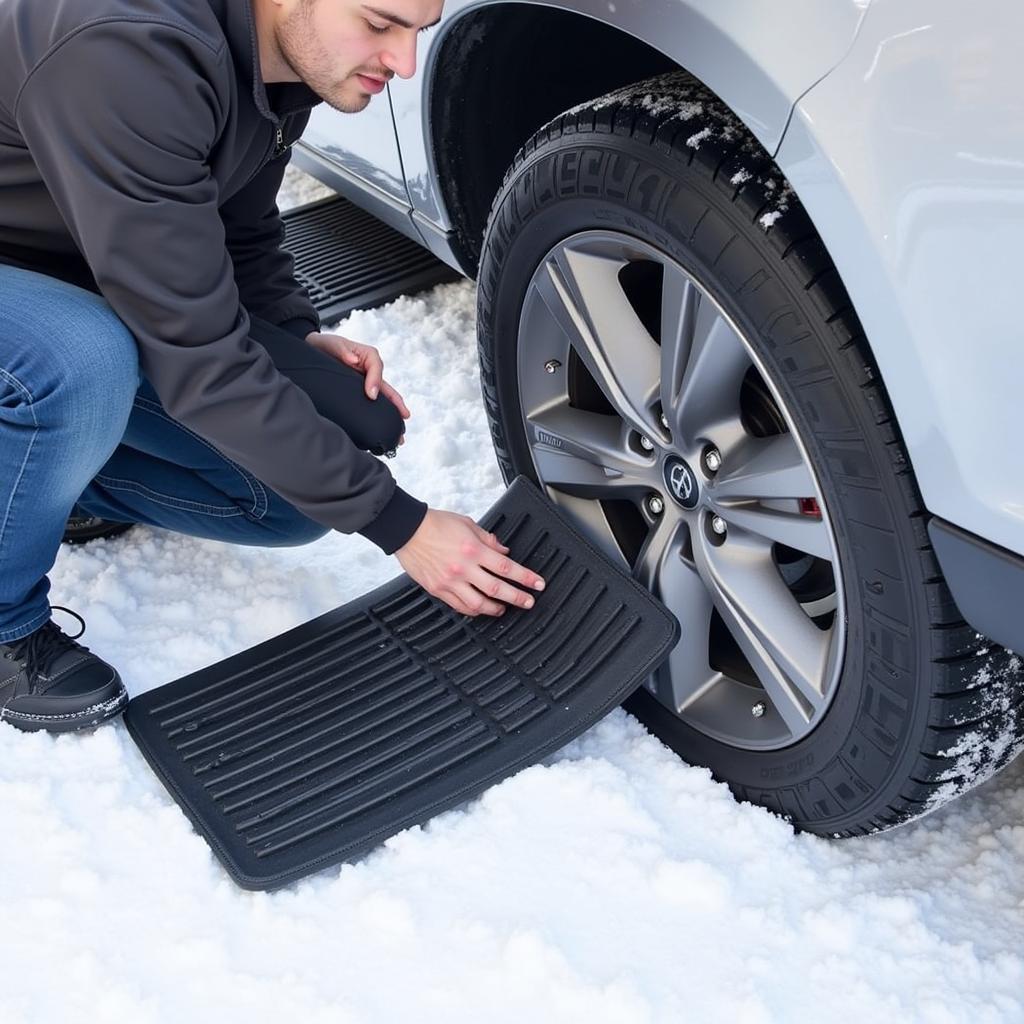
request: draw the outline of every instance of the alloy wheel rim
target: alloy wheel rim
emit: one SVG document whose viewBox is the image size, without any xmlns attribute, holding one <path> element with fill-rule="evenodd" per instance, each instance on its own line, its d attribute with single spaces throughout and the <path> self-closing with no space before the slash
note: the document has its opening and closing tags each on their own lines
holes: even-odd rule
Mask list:
<svg viewBox="0 0 1024 1024">
<path fill-rule="evenodd" d="M 703 284 L 677 262 L 643 241 L 618 232 L 582 231 L 560 242 L 540 261 L 527 287 L 520 319 L 517 364 L 521 419 L 536 476 L 552 500 L 608 555 L 666 604 L 683 626 L 680 643 L 644 686 L 683 722 L 718 741 L 743 749 L 772 751 L 800 741 L 817 727 L 835 695 L 846 635 L 840 560 L 823 494 L 791 415 L 752 345 Z"/>
</svg>

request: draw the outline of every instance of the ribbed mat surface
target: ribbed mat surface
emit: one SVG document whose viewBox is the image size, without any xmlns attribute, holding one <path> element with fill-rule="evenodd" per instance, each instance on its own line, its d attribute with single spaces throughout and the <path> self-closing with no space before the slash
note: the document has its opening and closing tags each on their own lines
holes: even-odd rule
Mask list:
<svg viewBox="0 0 1024 1024">
<path fill-rule="evenodd" d="M 458 280 L 459 275 L 422 246 L 404 236 L 343 197 L 335 196 L 286 211 L 282 216 L 286 231 L 285 247 L 295 258 L 297 278 L 306 288 L 325 325 L 335 322 L 357 308 L 371 308 L 442 282 Z"/>
<path fill-rule="evenodd" d="M 491 784 L 558 749 L 620 703 L 665 658 L 678 640 L 680 627 L 672 613 L 582 537 L 528 479 L 519 476 L 480 522 L 511 547 L 511 557 L 541 574 L 547 582 L 531 610 L 510 608 L 502 618 L 461 616 L 403 574 L 354 601 L 231 658 L 132 699 L 125 716 L 128 728 L 144 755 L 236 881 L 245 888 L 271 889 L 338 861 L 354 859 L 393 834 L 477 794 Z"/>
</svg>

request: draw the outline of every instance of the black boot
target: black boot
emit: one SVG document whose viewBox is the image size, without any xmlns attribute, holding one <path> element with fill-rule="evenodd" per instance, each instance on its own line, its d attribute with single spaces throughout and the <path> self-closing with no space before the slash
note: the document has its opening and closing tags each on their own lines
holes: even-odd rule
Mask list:
<svg viewBox="0 0 1024 1024">
<path fill-rule="evenodd" d="M 77 506 L 67 521 L 66 528 L 61 542 L 69 544 L 82 544 L 93 540 L 113 537 L 130 530 L 134 524 L 130 523 L 122 523 L 77 513 Z"/>
<path fill-rule="evenodd" d="M 72 610 L 60 608 L 79 619 L 83 629 L 73 638 L 69 637 L 51 620 L 27 637 L 0 644 L 0 720 L 27 731 L 44 729 L 57 732 L 76 730 L 94 725 L 122 711 L 128 702 L 128 694 L 116 670 L 76 641 L 85 631 L 85 621 Z"/>
</svg>

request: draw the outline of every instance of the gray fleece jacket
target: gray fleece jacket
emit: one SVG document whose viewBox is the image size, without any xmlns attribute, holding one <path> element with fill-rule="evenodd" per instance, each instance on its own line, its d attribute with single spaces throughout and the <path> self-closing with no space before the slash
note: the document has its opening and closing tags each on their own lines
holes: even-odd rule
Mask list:
<svg viewBox="0 0 1024 1024">
<path fill-rule="evenodd" d="M 281 249 L 283 231 L 275 199 L 291 149 L 319 98 L 302 83 L 263 84 L 250 0 L 0 0 L 0 261 L 49 274 L 102 293 L 138 341 L 141 366 L 170 415 L 207 439 L 314 520 L 345 533 L 359 532 L 389 553 L 404 544 L 420 524 L 428 506 L 401 490 L 382 461 L 356 447 L 343 429 L 320 415 L 305 392 L 277 371 L 266 351 L 249 337 L 249 312 L 285 327 L 301 339 L 320 326 L 317 314 L 293 273 L 293 259 Z"/>
</svg>

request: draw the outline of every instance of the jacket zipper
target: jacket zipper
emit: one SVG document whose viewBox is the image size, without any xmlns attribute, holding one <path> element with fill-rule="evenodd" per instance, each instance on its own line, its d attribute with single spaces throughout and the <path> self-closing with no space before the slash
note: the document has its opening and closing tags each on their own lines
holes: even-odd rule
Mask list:
<svg viewBox="0 0 1024 1024">
<path fill-rule="evenodd" d="M 283 130 L 281 126 L 277 126 L 275 132 L 274 140 L 264 156 L 245 183 L 247 185 L 254 180 L 267 164 L 283 154 L 288 147 L 284 146 L 283 135 Z"/>
</svg>

